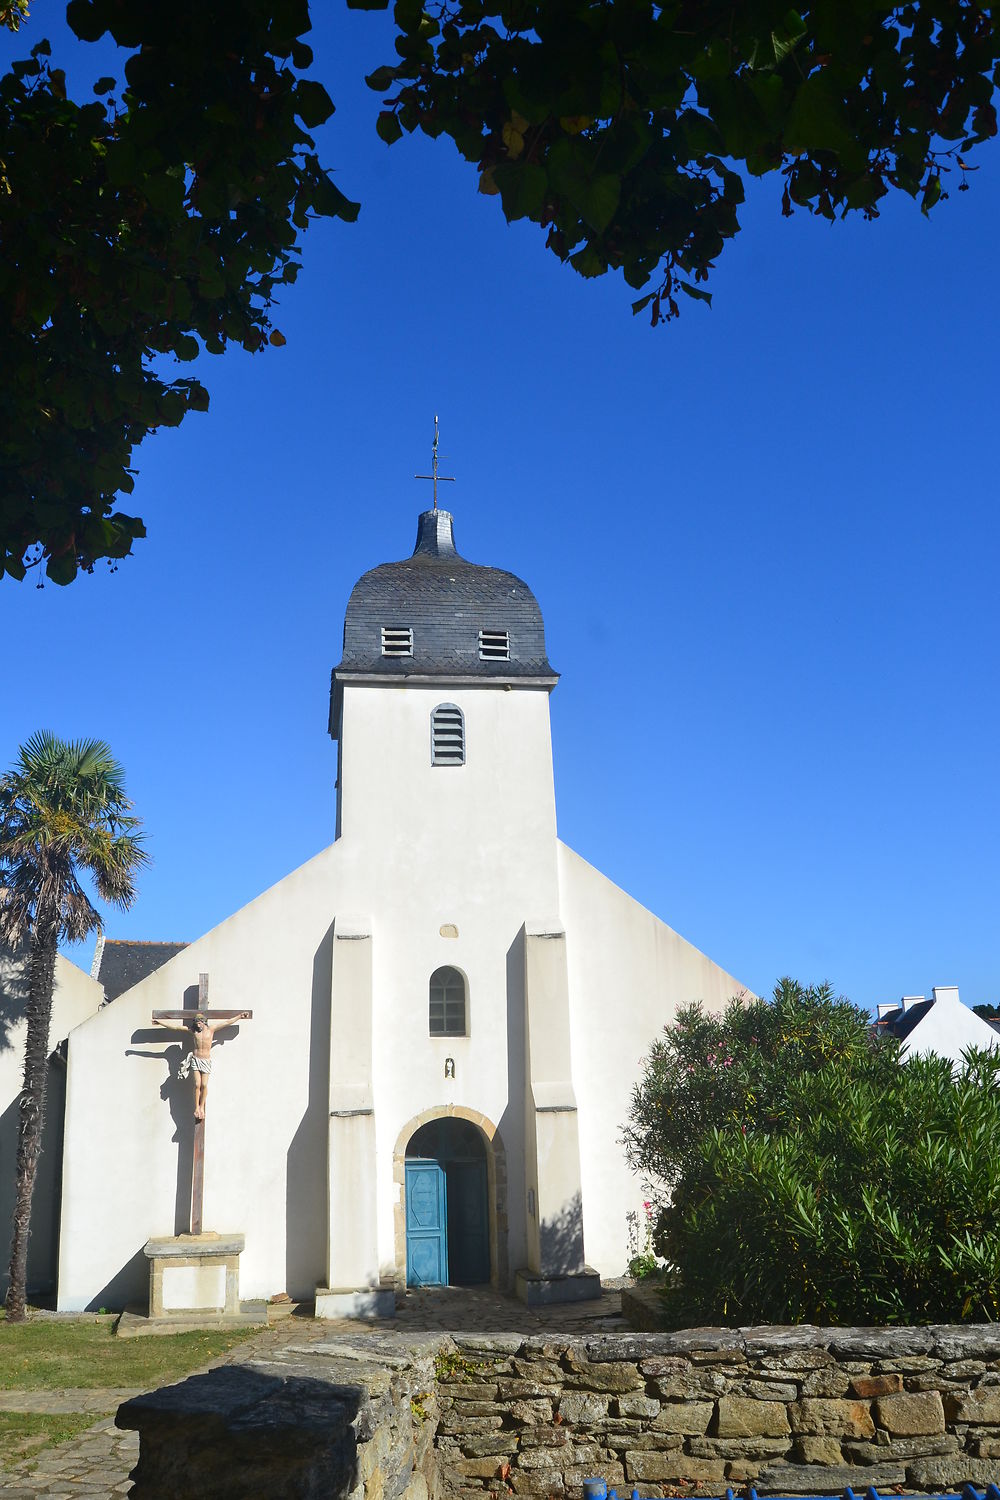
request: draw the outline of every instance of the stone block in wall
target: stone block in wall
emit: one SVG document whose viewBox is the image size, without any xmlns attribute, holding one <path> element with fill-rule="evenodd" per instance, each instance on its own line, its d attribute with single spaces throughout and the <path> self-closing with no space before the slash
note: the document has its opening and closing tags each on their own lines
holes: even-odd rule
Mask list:
<svg viewBox="0 0 1000 1500">
<path fill-rule="evenodd" d="M 867 1400 L 899 1393 L 903 1391 L 903 1379 L 900 1373 L 889 1373 L 885 1374 L 857 1376 L 850 1379 L 850 1392 L 855 1398 Z"/>
<path fill-rule="evenodd" d="M 517 1465 L 519 1470 L 562 1470 L 564 1466 L 574 1458 L 574 1451 L 571 1444 L 560 1448 L 532 1448 L 519 1453 Z M 584 1457 L 581 1462 L 587 1461 Z"/>
<path fill-rule="evenodd" d="M 488 1415 L 478 1416 L 468 1416 L 458 1413 L 454 1410 L 442 1414 L 439 1426 L 440 1432 L 460 1434 L 485 1434 L 499 1429 L 503 1424 L 503 1414 L 494 1406 Z"/>
<path fill-rule="evenodd" d="M 517 1400 L 507 1404 L 505 1409 L 515 1423 L 520 1426 L 533 1426 L 552 1423 L 553 1417 L 553 1409 L 552 1400 Z"/>
<path fill-rule="evenodd" d="M 833 1437 L 817 1436 L 805 1436 L 797 1439 L 795 1445 L 795 1456 L 801 1463 L 840 1466 L 843 1462 L 843 1455 L 839 1441 Z"/>
<path fill-rule="evenodd" d="M 712 1426 L 712 1435 L 721 1438 L 763 1436 L 780 1437 L 790 1431 L 786 1407 L 782 1402 L 756 1399 L 737 1395 L 720 1397 Z"/>
<path fill-rule="evenodd" d="M 514 1469 L 506 1481 L 516 1494 L 551 1496 L 564 1494 L 563 1476 L 559 1472 L 537 1471 Z"/>
<path fill-rule="evenodd" d="M 453 1419 L 460 1423 L 468 1419 L 497 1415 L 498 1407 L 496 1400 L 479 1402 L 449 1402 L 441 1406 L 442 1418 L 446 1412 L 451 1413 Z"/>
<path fill-rule="evenodd" d="M 656 1416 L 660 1408 L 660 1404 L 658 1400 L 639 1391 L 632 1391 L 619 1396 L 612 1404 L 615 1415 L 626 1418 L 631 1417 L 651 1419 Z"/>
<path fill-rule="evenodd" d="M 834 1366 L 805 1373 L 802 1379 L 800 1393 L 803 1397 L 842 1398 L 848 1395 L 851 1385 L 851 1378 L 847 1372 Z"/>
<path fill-rule="evenodd" d="M 565 1385 L 569 1388 L 616 1394 L 642 1389 L 646 1382 L 633 1365 L 623 1362 L 595 1362 L 571 1366 L 565 1377 Z"/>
<path fill-rule="evenodd" d="M 666 1401 L 680 1401 L 710 1397 L 714 1398 L 725 1394 L 731 1383 L 724 1374 L 708 1370 L 694 1370 L 689 1368 L 684 1371 L 653 1379 L 652 1383 L 660 1398 Z"/>
<path fill-rule="evenodd" d="M 790 1402 L 799 1397 L 799 1388 L 797 1384 L 775 1378 L 759 1378 L 739 1379 L 727 1381 L 727 1389 L 720 1393 L 728 1396 L 749 1397 L 766 1401 Z"/>
<path fill-rule="evenodd" d="M 931 1371 L 940 1370 L 943 1366 L 943 1361 L 930 1356 L 914 1355 L 905 1357 L 895 1357 L 876 1360 L 873 1366 L 873 1371 L 877 1373 L 892 1372 L 898 1372 L 904 1375 L 922 1374 Z"/>
<path fill-rule="evenodd" d="M 822 1475 L 822 1486 L 818 1486 L 818 1470 L 812 1464 L 774 1464 L 760 1471 L 760 1484 L 782 1495 L 814 1495 L 820 1487 L 825 1491 L 842 1491 L 849 1487 L 861 1494 L 869 1485 L 883 1491 L 904 1484 L 907 1472 L 901 1464 L 888 1463 L 862 1468 L 851 1465 L 832 1465 L 824 1467 Z"/>
<path fill-rule="evenodd" d="M 981 1360 L 991 1360 L 1000 1357 L 1000 1328 L 995 1325 L 972 1324 L 968 1325 L 945 1325 L 934 1328 L 934 1354 L 945 1360 L 959 1360 L 972 1356 Z"/>
<path fill-rule="evenodd" d="M 540 1357 L 514 1358 L 513 1363 L 514 1374 L 519 1378 L 544 1383 L 561 1383 L 563 1379 L 563 1371 L 558 1361 Z"/>
<path fill-rule="evenodd" d="M 460 1458 L 452 1461 L 450 1467 L 460 1475 L 471 1477 L 489 1478 L 497 1474 L 501 1465 L 500 1460 L 496 1455 L 476 1458 Z"/>
<path fill-rule="evenodd" d="M 867 1403 L 859 1401 L 813 1398 L 806 1398 L 790 1404 L 788 1411 L 792 1431 L 801 1435 L 833 1436 L 843 1438 L 872 1438 L 876 1430 Z"/>
<path fill-rule="evenodd" d="M 631 1481 L 680 1481 L 699 1482 L 704 1480 L 719 1481 L 725 1477 L 725 1462 L 720 1459 L 699 1459 L 681 1452 L 659 1453 L 635 1450 L 626 1452 L 625 1463 L 627 1478 Z"/>
<path fill-rule="evenodd" d="M 502 1378 L 497 1383 L 497 1392 L 500 1399 L 504 1400 L 528 1398 L 551 1398 L 553 1393 L 551 1384 L 536 1380 L 530 1380 L 517 1378 L 507 1379 Z"/>
<path fill-rule="evenodd" d="M 834 1357 L 826 1349 L 818 1347 L 812 1348 L 805 1347 L 791 1351 L 769 1353 L 761 1361 L 761 1367 L 771 1371 L 784 1373 L 791 1372 L 799 1373 L 831 1367 L 836 1364 Z"/>
<path fill-rule="evenodd" d="M 484 1457 L 492 1455 L 506 1455 L 516 1452 L 519 1446 L 517 1431 L 500 1432 L 494 1436 L 464 1438 L 460 1445 L 462 1457 Z"/>
<path fill-rule="evenodd" d="M 883 1362 L 887 1359 L 900 1359 L 905 1357 L 930 1355 L 935 1343 L 934 1331 L 930 1328 L 920 1327 L 869 1327 L 831 1330 L 830 1348 L 835 1357 L 843 1359 L 871 1359 Z"/>
<path fill-rule="evenodd" d="M 994 1459 L 1000 1457 L 1000 1434 L 990 1433 L 975 1437 L 969 1443 L 970 1450 L 975 1457 Z"/>
<path fill-rule="evenodd" d="M 526 1428 L 515 1434 L 521 1448 L 526 1449 L 538 1447 L 550 1447 L 554 1448 L 565 1447 L 571 1442 L 571 1431 L 564 1426 L 554 1427 L 535 1426 Z"/>
<path fill-rule="evenodd" d="M 608 1398 L 591 1393 L 574 1391 L 563 1394 L 558 1404 L 559 1414 L 563 1420 L 577 1426 L 581 1426 L 598 1422 L 608 1416 Z"/>
<path fill-rule="evenodd" d="M 961 1445 L 954 1435 L 945 1432 L 930 1436 L 890 1439 L 876 1443 L 854 1443 L 848 1442 L 843 1445 L 844 1456 L 849 1462 L 865 1465 L 876 1464 L 887 1460 L 904 1461 L 915 1458 L 938 1456 L 958 1451 Z M 878 1434 L 879 1439 L 888 1435 Z"/>
<path fill-rule="evenodd" d="M 715 1408 L 713 1402 L 688 1401 L 671 1403 L 662 1407 L 652 1424 L 654 1430 L 697 1436 L 701 1436 L 706 1433 Z"/>
<path fill-rule="evenodd" d="M 894 1394 L 877 1398 L 875 1402 L 875 1412 L 878 1425 L 894 1436 L 904 1437 L 940 1433 L 945 1430 L 945 1418 L 940 1392 Z"/>
<path fill-rule="evenodd" d="M 565 1468 L 562 1472 L 562 1479 L 566 1488 L 577 1497 L 584 1479 L 593 1477 L 593 1467 L 586 1465 L 576 1465 Z M 614 1461 L 602 1462 L 600 1477 L 604 1479 L 609 1488 L 622 1486 L 625 1481 L 625 1473 L 621 1463 Z"/>
<path fill-rule="evenodd" d="M 984 1374 L 989 1366 L 983 1359 L 961 1359 L 946 1363 L 943 1369 L 943 1374 L 949 1378 L 966 1381 Z"/>
<path fill-rule="evenodd" d="M 487 1382 L 479 1380 L 464 1381 L 459 1384 L 449 1384 L 443 1387 L 447 1394 L 448 1399 L 457 1402 L 494 1402 L 498 1393 L 498 1387 L 496 1382 Z"/>
<path fill-rule="evenodd" d="M 964 1453 L 958 1453 L 945 1456 L 914 1460 L 906 1466 L 907 1482 L 925 1490 L 935 1490 L 947 1488 L 960 1488 L 967 1484 L 984 1486 L 996 1482 L 997 1470 L 995 1461 L 976 1458 Z"/>
<path fill-rule="evenodd" d="M 720 1458 L 726 1460 L 735 1460 L 740 1458 L 765 1459 L 773 1460 L 788 1455 L 791 1443 L 790 1437 L 780 1438 L 758 1436 L 754 1437 L 723 1439 L 706 1437 L 702 1438 L 693 1437 L 686 1440 L 686 1451 L 696 1458 Z M 838 1447 L 838 1463 L 840 1458 Z"/>
<path fill-rule="evenodd" d="M 962 1398 L 948 1393 L 944 1403 L 949 1422 L 976 1424 L 1000 1424 L 1000 1385 L 982 1385 Z"/>
<path fill-rule="evenodd" d="M 688 1371 L 691 1367 L 689 1361 L 681 1356 L 650 1355 L 639 1360 L 639 1367 L 645 1377 L 668 1377 Z"/>
<path fill-rule="evenodd" d="M 648 1431 L 628 1434 L 605 1433 L 605 1441 L 617 1450 L 622 1451 L 631 1449 L 638 1451 L 669 1451 L 678 1450 L 684 1447 L 685 1439 L 682 1434 Z"/>
</svg>

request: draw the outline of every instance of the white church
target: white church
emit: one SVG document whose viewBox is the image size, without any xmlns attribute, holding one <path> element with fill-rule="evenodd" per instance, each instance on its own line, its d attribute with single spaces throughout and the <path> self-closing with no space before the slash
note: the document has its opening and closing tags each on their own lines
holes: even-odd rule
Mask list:
<svg viewBox="0 0 1000 1500">
<path fill-rule="evenodd" d="M 197 1010 L 200 976 L 208 975 L 208 1006 L 253 1013 L 216 1033 L 204 1130 L 204 1229 L 239 1240 L 238 1296 L 316 1299 L 319 1314 L 391 1312 L 394 1295 L 411 1285 L 492 1283 L 537 1302 L 595 1295 L 598 1276 L 621 1275 L 628 1257 L 626 1217 L 643 1196 L 618 1141 L 648 1044 L 679 1005 L 697 1000 L 719 1009 L 742 985 L 558 840 L 548 702 L 558 678 L 547 658 L 541 610 L 527 585 L 508 571 L 467 562 L 455 549 L 451 514 L 435 508 L 420 515 L 413 556 L 365 572 L 347 602 L 342 663 L 332 673 L 330 732 L 339 745 L 335 841 L 242 909 L 104 1003 L 104 988 L 61 960 L 53 1043 L 66 1035 L 62 1150 L 40 1190 L 39 1232 L 47 1235 L 60 1310 L 144 1305 L 150 1287 L 147 1242 L 180 1236 L 190 1225 L 193 1124 L 192 1080 L 179 1074 L 190 1043 L 152 1023 L 154 1010 Z"/>
</svg>

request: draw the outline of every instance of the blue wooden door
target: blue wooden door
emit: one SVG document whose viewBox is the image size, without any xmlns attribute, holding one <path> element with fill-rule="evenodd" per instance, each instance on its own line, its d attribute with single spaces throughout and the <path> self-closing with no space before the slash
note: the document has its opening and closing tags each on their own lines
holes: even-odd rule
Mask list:
<svg viewBox="0 0 1000 1500">
<path fill-rule="evenodd" d="M 406 1160 L 405 1167 L 406 1235 L 407 1251 L 407 1285 L 448 1285 L 447 1208 L 446 1174 L 442 1167 L 433 1160 Z"/>
</svg>

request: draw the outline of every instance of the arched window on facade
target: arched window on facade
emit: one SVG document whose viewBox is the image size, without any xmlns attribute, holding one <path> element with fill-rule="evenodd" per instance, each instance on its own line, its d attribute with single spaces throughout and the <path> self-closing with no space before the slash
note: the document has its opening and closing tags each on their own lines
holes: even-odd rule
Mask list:
<svg viewBox="0 0 1000 1500">
<path fill-rule="evenodd" d="M 429 1031 L 431 1036 L 463 1036 L 467 1034 L 466 999 L 466 981 L 461 972 L 452 967 L 444 966 L 433 972 L 429 984 Z"/>
<path fill-rule="evenodd" d="M 462 766 L 465 762 L 465 742 L 464 717 L 461 709 L 456 704 L 446 703 L 433 708 L 431 715 L 431 736 L 432 766 Z"/>
</svg>

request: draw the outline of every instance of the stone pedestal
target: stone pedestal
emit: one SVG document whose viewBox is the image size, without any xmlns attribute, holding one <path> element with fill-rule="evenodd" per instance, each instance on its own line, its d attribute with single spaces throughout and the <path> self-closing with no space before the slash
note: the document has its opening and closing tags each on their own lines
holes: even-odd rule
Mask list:
<svg viewBox="0 0 1000 1500">
<path fill-rule="evenodd" d="M 518 1270 L 515 1274 L 515 1294 L 529 1307 L 600 1299 L 602 1293 L 599 1273 L 588 1266 L 581 1273 L 547 1276 L 528 1268 Z"/>
<path fill-rule="evenodd" d="M 239 1318 L 241 1311 L 239 1296 L 239 1257 L 245 1245 L 243 1234 L 202 1233 L 198 1235 L 185 1234 L 149 1240 L 143 1249 L 150 1266 L 149 1318 L 188 1320 L 200 1313 L 215 1318 Z"/>
<path fill-rule="evenodd" d="M 315 1317 L 320 1318 L 349 1318 L 367 1320 L 393 1317 L 395 1313 L 395 1291 L 390 1285 L 352 1289 L 339 1289 L 317 1288 L 315 1299 Z"/>
</svg>

